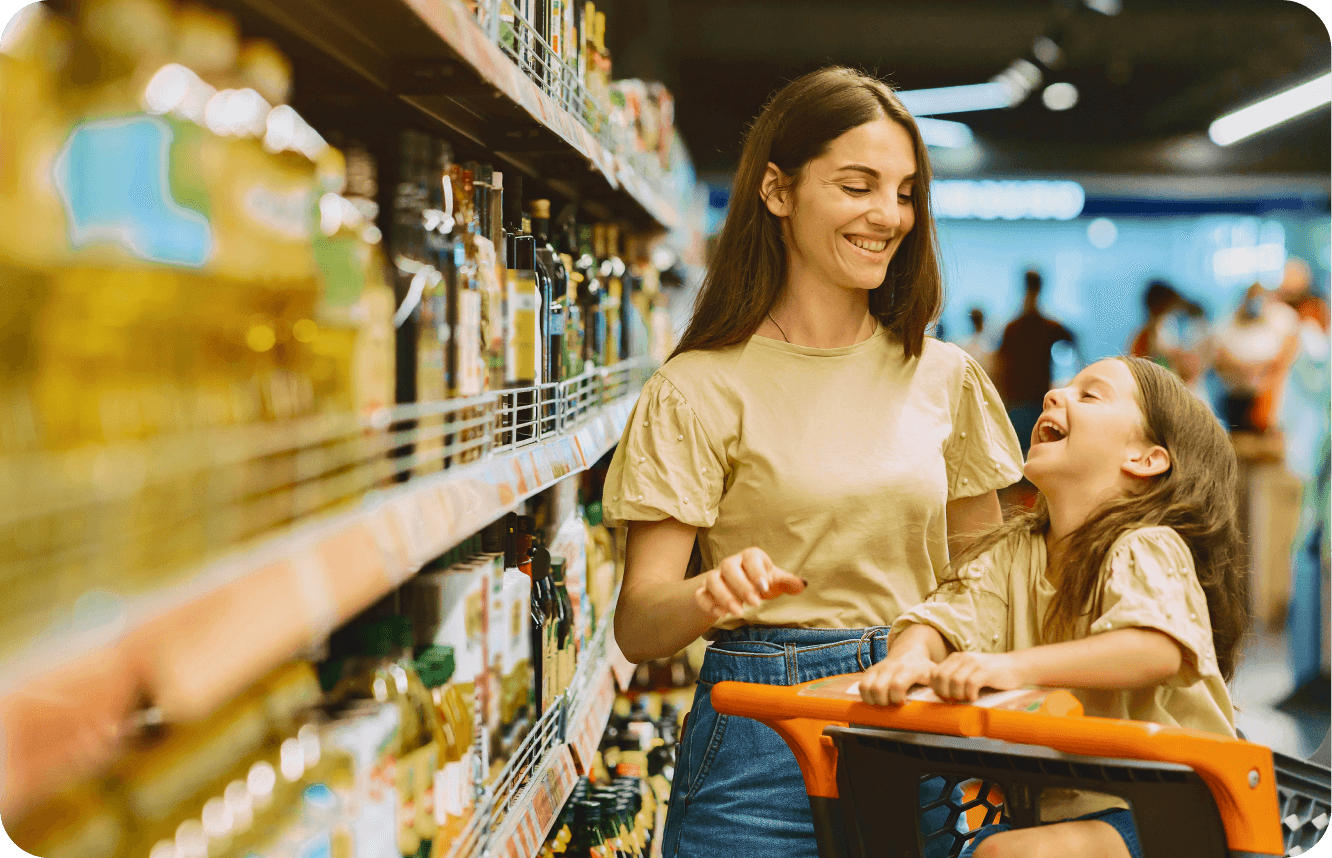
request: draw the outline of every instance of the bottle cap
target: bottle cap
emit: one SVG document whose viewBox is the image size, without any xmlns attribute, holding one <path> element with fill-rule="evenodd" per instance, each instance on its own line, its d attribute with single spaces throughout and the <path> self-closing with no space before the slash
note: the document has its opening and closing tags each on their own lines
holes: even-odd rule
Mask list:
<svg viewBox="0 0 1332 858">
<path fill-rule="evenodd" d="M 452 647 L 444 646 L 434 646 L 426 649 L 418 656 L 415 663 L 417 672 L 425 685 L 429 688 L 433 688 L 443 686 L 451 679 L 456 667 L 455 655 Z"/>
<path fill-rule="evenodd" d="M 552 563 L 552 559 L 548 550 L 543 546 L 539 544 L 532 549 L 531 553 L 532 563 L 531 561 L 532 579 L 536 581 L 542 580 L 550 575 Z"/>
</svg>

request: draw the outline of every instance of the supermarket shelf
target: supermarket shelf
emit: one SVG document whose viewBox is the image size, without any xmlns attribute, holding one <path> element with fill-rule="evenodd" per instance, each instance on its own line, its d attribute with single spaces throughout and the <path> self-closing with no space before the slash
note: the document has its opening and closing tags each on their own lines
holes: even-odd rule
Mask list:
<svg viewBox="0 0 1332 858">
<path fill-rule="evenodd" d="M 598 202 L 623 215 L 667 229 L 676 227 L 680 213 L 652 184 L 611 151 L 603 129 L 593 130 L 523 72 L 505 53 L 460 0 L 391 0 L 370 4 L 346 0 L 214 0 L 240 14 L 249 29 L 274 34 L 294 56 L 311 55 L 396 98 L 425 120 L 439 123 L 569 197 Z"/>
<path fill-rule="evenodd" d="M 593 464 L 618 441 L 648 367 L 641 359 L 551 387 L 559 396 L 544 406 L 515 407 L 513 392 L 467 401 L 467 414 L 491 408 L 489 431 L 477 432 L 486 451 L 480 459 L 372 492 L 352 508 L 282 530 L 202 567 L 178 584 L 135 597 L 104 596 L 96 622 L 75 632 L 75 622 L 88 620 L 86 605 L 72 609 L 62 621 L 0 665 L 0 727 L 9 750 L 0 774 L 0 812 L 11 813 L 65 782 L 96 771 L 119 752 L 119 740 L 144 701 L 154 703 L 153 716 L 185 721 L 206 715 L 274 667 L 295 656 L 403 582 L 426 563 L 539 492 Z M 523 410 L 542 414 L 527 440 L 513 440 Z M 444 405 L 399 408 L 410 415 L 444 409 Z M 530 390 L 534 402 L 547 403 L 542 388 Z M 383 444 L 397 443 L 392 431 L 383 433 Z"/>
<path fill-rule="evenodd" d="M 446 858 L 533 858 L 551 830 L 558 814 L 574 789 L 578 776 L 588 773 L 592 757 L 609 721 L 617 691 L 616 676 L 626 675 L 622 667 L 629 664 L 614 641 L 612 610 L 598 622 L 596 633 L 582 654 L 580 664 L 569 689 L 541 719 L 485 794 L 461 836 L 451 845 Z"/>
</svg>

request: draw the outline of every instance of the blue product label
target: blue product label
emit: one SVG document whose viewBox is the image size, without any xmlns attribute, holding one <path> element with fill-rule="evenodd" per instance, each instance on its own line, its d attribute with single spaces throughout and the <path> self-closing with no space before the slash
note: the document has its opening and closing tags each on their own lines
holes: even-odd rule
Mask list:
<svg viewBox="0 0 1332 858">
<path fill-rule="evenodd" d="M 198 269 L 207 262 L 213 250 L 213 235 L 206 216 L 181 205 L 172 197 L 169 182 L 169 150 L 174 132 L 165 120 L 156 117 L 140 116 L 87 122 L 74 128 L 54 163 L 54 180 L 67 214 L 69 242 L 74 249 L 101 242 L 116 244 L 142 260 Z"/>
</svg>

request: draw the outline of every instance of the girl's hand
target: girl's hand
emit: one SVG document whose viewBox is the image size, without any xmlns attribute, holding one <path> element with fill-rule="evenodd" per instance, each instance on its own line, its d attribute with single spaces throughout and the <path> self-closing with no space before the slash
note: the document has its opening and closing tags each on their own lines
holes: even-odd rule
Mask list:
<svg viewBox="0 0 1332 858">
<path fill-rule="evenodd" d="M 694 593 L 694 599 L 697 605 L 715 621 L 729 615 L 740 615 L 746 605 L 756 607 L 765 601 L 786 593 L 799 595 L 806 586 L 804 580 L 776 567 L 763 549 L 752 547 L 724 559 L 718 567 L 700 576 L 700 583 Z"/>
<path fill-rule="evenodd" d="M 1032 684 L 1022 667 L 1020 654 L 1015 652 L 996 654 L 965 652 L 955 652 L 934 667 L 932 686 L 937 695 L 943 699 L 975 701 L 983 689 L 1008 690 Z"/>
<path fill-rule="evenodd" d="M 907 693 L 916 685 L 928 685 L 937 666 L 925 651 L 918 649 L 909 649 L 899 655 L 891 654 L 865 672 L 860 681 L 860 694 L 864 702 L 876 705 L 898 705 L 905 702 Z"/>
</svg>

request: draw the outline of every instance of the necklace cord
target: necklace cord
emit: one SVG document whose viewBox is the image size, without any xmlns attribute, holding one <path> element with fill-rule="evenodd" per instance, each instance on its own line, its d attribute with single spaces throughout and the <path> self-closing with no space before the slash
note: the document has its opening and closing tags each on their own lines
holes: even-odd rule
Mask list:
<svg viewBox="0 0 1332 858">
<path fill-rule="evenodd" d="M 789 345 L 790 341 L 784 331 L 771 315 L 770 311 L 767 312 L 767 316 L 772 323 L 776 326 L 784 339 Z"/>
</svg>

